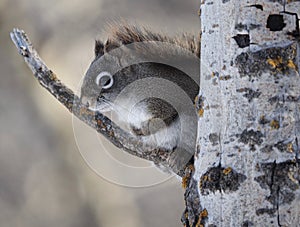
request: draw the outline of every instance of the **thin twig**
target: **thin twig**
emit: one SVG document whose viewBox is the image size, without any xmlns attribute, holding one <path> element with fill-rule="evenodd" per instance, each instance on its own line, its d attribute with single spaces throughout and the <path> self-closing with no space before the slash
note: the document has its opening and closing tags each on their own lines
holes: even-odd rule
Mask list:
<svg viewBox="0 0 300 227">
<path fill-rule="evenodd" d="M 82 103 L 80 101 L 79 97 L 75 95 L 73 91 L 66 87 L 51 70 L 50 70 L 39 56 L 37 52 L 33 47 L 25 32 L 19 29 L 15 29 L 10 34 L 11 38 L 18 50 L 33 73 L 35 77 L 43 87 L 47 90 L 62 104 L 79 119 L 94 129 L 105 137 L 116 146 L 135 156 L 152 161 L 165 167 L 173 169 L 176 174 L 181 175 L 182 171 L 181 169 L 180 172 L 172 167 L 171 154 L 176 151 L 168 151 L 149 146 L 147 147 L 143 144 L 139 137 L 136 137 L 124 131 L 108 118 L 99 112 L 90 109 Z"/>
</svg>

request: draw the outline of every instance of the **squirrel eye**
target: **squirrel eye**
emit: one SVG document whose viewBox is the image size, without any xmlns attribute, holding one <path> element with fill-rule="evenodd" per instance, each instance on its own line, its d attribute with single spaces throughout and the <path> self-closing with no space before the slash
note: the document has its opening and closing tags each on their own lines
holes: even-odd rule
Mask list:
<svg viewBox="0 0 300 227">
<path fill-rule="evenodd" d="M 113 84 L 113 79 L 112 75 L 108 72 L 102 72 L 97 75 L 99 76 L 97 76 L 95 81 L 97 85 L 104 89 L 106 89 L 110 88 Z"/>
</svg>

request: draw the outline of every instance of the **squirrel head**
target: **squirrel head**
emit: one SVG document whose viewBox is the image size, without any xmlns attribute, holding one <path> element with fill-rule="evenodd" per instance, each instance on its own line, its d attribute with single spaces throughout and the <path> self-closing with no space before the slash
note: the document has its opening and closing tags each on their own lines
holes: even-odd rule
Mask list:
<svg viewBox="0 0 300 227">
<path fill-rule="evenodd" d="M 81 90 L 81 101 L 88 104 L 90 108 L 104 112 L 112 110 L 114 106 L 113 102 L 123 89 L 136 80 L 148 77 L 169 79 L 179 77 L 178 83 L 184 86 L 184 82 L 179 82 L 179 79 L 187 83 L 191 82 L 191 79 L 184 80 L 182 76 L 184 73 L 167 64 L 163 64 L 164 59 L 175 59 L 177 61 L 190 63 L 192 58 L 198 59 L 200 51 L 200 40 L 193 36 L 183 35 L 180 37 L 171 38 L 161 34 L 152 32 L 144 28 L 139 28 L 126 24 L 114 25 L 109 28 L 110 35 L 105 43 L 98 41 L 95 42 L 95 58 L 91 64 L 84 78 Z M 196 63 L 195 71 L 199 71 L 199 65 Z M 194 91 L 198 91 L 198 85 L 196 84 L 195 89 L 189 88 Z M 172 48 L 176 46 L 179 48 Z"/>
</svg>

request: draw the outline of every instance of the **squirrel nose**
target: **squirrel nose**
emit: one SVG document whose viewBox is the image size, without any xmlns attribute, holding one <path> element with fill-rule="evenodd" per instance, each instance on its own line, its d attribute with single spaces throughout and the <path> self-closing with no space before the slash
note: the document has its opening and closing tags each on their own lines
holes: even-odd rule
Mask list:
<svg viewBox="0 0 300 227">
<path fill-rule="evenodd" d="M 101 95 L 99 95 L 96 100 L 98 102 L 99 102 L 103 101 L 104 97 Z"/>
</svg>

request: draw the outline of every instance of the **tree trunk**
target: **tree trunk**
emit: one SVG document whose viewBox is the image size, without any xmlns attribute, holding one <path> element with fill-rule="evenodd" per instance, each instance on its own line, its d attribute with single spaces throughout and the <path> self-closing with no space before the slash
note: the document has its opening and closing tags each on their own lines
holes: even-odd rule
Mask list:
<svg viewBox="0 0 300 227">
<path fill-rule="evenodd" d="M 299 58 L 300 51 L 299 42 L 299 25 L 300 1 L 264 1 L 228 0 L 216 1 L 202 1 L 201 10 L 202 35 L 201 48 L 201 78 L 198 105 L 199 110 L 198 145 L 194 163 L 195 171 L 189 183 L 186 195 L 188 224 L 194 226 L 300 226 L 300 161 L 299 157 L 300 145 L 300 93 Z"/>
</svg>

